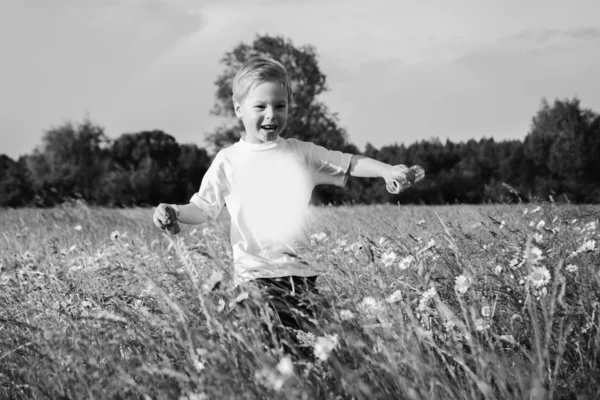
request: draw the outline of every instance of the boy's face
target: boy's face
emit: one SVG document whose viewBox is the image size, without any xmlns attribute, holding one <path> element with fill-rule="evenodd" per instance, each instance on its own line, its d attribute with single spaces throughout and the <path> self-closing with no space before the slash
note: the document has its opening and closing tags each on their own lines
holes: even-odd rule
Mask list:
<svg viewBox="0 0 600 400">
<path fill-rule="evenodd" d="M 288 115 L 288 109 L 287 92 L 282 83 L 275 81 L 268 81 L 259 84 L 252 88 L 240 102 L 234 101 L 234 106 L 236 114 L 243 122 L 246 132 L 246 136 L 245 140 L 250 143 L 259 144 L 276 140 L 286 126 Z"/>
</svg>

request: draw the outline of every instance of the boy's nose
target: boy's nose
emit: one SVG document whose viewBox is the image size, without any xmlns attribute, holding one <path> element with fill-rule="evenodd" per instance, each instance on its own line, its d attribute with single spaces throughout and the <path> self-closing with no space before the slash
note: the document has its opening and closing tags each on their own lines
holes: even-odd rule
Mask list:
<svg viewBox="0 0 600 400">
<path fill-rule="evenodd" d="M 267 120 L 271 120 L 275 118 L 274 115 L 275 117 L 274 109 L 271 107 L 267 107 L 265 111 L 265 119 Z"/>
</svg>

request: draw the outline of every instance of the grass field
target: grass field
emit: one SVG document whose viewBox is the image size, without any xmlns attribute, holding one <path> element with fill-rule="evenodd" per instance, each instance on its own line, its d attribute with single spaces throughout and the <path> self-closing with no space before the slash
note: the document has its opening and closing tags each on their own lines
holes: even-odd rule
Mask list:
<svg viewBox="0 0 600 400">
<path fill-rule="evenodd" d="M 248 315 L 236 312 L 241 297 L 254 302 L 254 294 L 232 290 L 227 212 L 216 221 L 196 229 L 187 225 L 174 240 L 151 225 L 152 209 L 113 210 L 91 208 L 77 202 L 52 209 L 0 209 L 0 398 L 97 399 L 387 399 L 445 399 L 600 398 L 600 233 L 598 225 L 600 207 L 545 204 L 425 207 L 412 206 L 312 207 L 310 225 L 314 250 L 308 259 L 323 272 L 318 281 L 324 307 L 320 308 L 320 333 L 302 338 L 315 355 L 315 362 L 292 361 L 277 343 L 271 343 L 260 322 L 269 323 L 269 314 Z"/>
</svg>

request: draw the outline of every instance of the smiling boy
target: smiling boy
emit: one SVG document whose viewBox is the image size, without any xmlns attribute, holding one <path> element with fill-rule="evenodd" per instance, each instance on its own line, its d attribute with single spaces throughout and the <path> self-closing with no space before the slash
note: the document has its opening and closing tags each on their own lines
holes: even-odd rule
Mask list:
<svg viewBox="0 0 600 400">
<path fill-rule="evenodd" d="M 243 123 L 246 133 L 237 143 L 218 152 L 203 179 L 200 188 L 187 205 L 170 205 L 175 209 L 177 221 L 187 224 L 201 224 L 217 217 L 226 204 L 231 217 L 230 237 L 234 261 L 234 285 L 250 281 L 258 283 L 281 303 L 273 306 L 284 324 L 297 330 L 304 324 L 288 309 L 295 308 L 311 313 L 305 306 L 294 299 L 297 293 L 315 290 L 317 271 L 302 259 L 302 250 L 309 249 L 304 232 L 304 223 L 312 190 L 316 185 L 329 184 L 345 187 L 348 177 L 379 177 L 385 180 L 414 181 L 414 174 L 404 165 L 392 166 L 367 157 L 329 150 L 321 146 L 291 138 L 285 139 L 280 136 L 286 126 L 292 97 L 292 90 L 287 72 L 279 62 L 269 58 L 254 58 L 244 64 L 236 74 L 233 81 L 233 104 L 236 115 Z M 162 228 L 170 222 L 166 210 L 167 204 L 160 204 L 155 210 L 153 219 L 156 226 Z"/>
</svg>

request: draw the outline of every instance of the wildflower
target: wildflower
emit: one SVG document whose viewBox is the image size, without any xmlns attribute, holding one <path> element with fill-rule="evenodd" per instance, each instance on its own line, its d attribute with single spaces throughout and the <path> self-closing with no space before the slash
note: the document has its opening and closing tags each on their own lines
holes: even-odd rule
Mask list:
<svg viewBox="0 0 600 400">
<path fill-rule="evenodd" d="M 384 312 L 384 307 L 382 303 L 376 300 L 372 297 L 369 296 L 364 298 L 358 306 L 360 311 L 366 314 L 371 314 L 372 316 L 376 316 Z"/>
<path fill-rule="evenodd" d="M 535 233 L 533 236 L 534 241 L 539 244 L 543 242 L 543 235 L 540 233 Z"/>
<path fill-rule="evenodd" d="M 422 311 L 426 309 L 428 302 L 436 296 L 437 292 L 435 287 L 431 287 L 431 288 L 422 293 L 422 297 L 419 301 L 419 305 L 418 309 Z"/>
<path fill-rule="evenodd" d="M 494 273 L 497 275 L 500 275 L 503 269 L 500 265 L 496 265 L 494 269 Z"/>
<path fill-rule="evenodd" d="M 314 356 L 323 361 L 327 360 L 328 357 L 331 352 L 338 347 L 339 343 L 339 339 L 337 334 L 333 335 L 319 336 L 316 340 L 314 346 Z"/>
<path fill-rule="evenodd" d="M 490 328 L 490 324 L 484 319 L 479 318 L 475 320 L 475 327 L 476 331 L 481 332 Z"/>
<path fill-rule="evenodd" d="M 482 316 L 486 318 L 490 317 L 491 315 L 491 307 L 487 306 L 483 306 L 481 312 Z"/>
<path fill-rule="evenodd" d="M 503 335 L 499 336 L 499 339 L 503 341 L 507 342 L 513 345 L 517 344 L 516 343 L 516 341 L 512 335 Z"/>
<path fill-rule="evenodd" d="M 82 226 L 81 225 L 77 225 L 72 228 L 77 231 L 81 231 L 82 230 Z"/>
<path fill-rule="evenodd" d="M 355 314 L 352 311 L 348 310 L 341 310 L 339 316 L 340 314 L 340 318 L 344 321 L 347 321 L 352 319 L 355 318 Z"/>
<path fill-rule="evenodd" d="M 546 267 L 542 266 L 540 267 L 534 268 L 530 275 L 527 277 L 528 279 L 534 287 L 540 287 L 544 286 L 549 282 L 551 278 L 550 273 Z"/>
<path fill-rule="evenodd" d="M 423 219 L 421 219 L 421 220 L 417 222 L 417 226 L 422 226 L 424 225 L 426 221 Z"/>
<path fill-rule="evenodd" d="M 431 287 L 422 294 L 422 299 L 428 301 L 432 299 L 436 296 L 437 292 L 435 287 Z"/>
<path fill-rule="evenodd" d="M 544 259 L 543 255 L 542 250 L 537 247 L 533 246 L 529 247 L 531 248 L 525 250 L 524 257 L 528 262 L 532 264 L 536 264 L 543 259 Z"/>
<path fill-rule="evenodd" d="M 586 251 L 589 252 L 594 251 L 596 246 L 596 241 L 592 239 L 585 242 L 577 251 L 577 253 L 586 252 Z"/>
<path fill-rule="evenodd" d="M 325 242 L 327 238 L 327 234 L 324 232 L 320 232 L 322 233 L 318 233 L 311 235 L 311 239 L 318 243 L 320 243 Z"/>
<path fill-rule="evenodd" d="M 469 288 L 470 286 L 470 279 L 463 275 L 459 275 L 455 280 L 455 290 L 460 294 L 465 294 Z"/>
<path fill-rule="evenodd" d="M 386 267 L 389 267 L 396 259 L 396 253 L 394 252 L 387 252 L 383 254 L 382 253 L 381 260 Z"/>
<path fill-rule="evenodd" d="M 541 207 L 539 206 L 537 207 L 533 210 L 532 209 L 531 213 L 535 213 L 541 210 Z"/>
<path fill-rule="evenodd" d="M 566 266 L 566 270 L 571 273 L 574 273 L 578 271 L 578 267 L 576 265 L 570 264 Z"/>
<path fill-rule="evenodd" d="M 449 320 L 445 322 L 444 325 L 445 330 L 449 332 L 455 327 L 455 323 L 452 321 Z"/>
<path fill-rule="evenodd" d="M 204 370 L 205 369 L 205 365 L 204 362 L 201 361 L 196 359 L 195 361 L 194 359 L 194 366 L 197 372 L 200 372 Z"/>
<path fill-rule="evenodd" d="M 402 294 L 400 290 L 396 290 L 393 294 L 389 296 L 386 300 L 389 303 L 394 303 L 399 302 L 402 298 Z"/>
<path fill-rule="evenodd" d="M 312 333 L 299 330 L 297 331 L 296 332 L 296 336 L 301 346 L 313 346 L 315 342 L 315 337 Z"/>
<path fill-rule="evenodd" d="M 376 340 L 376 342 L 373 346 L 373 351 L 377 354 L 381 354 L 383 351 L 384 350 L 383 345 L 383 340 L 378 336 Z"/>
<path fill-rule="evenodd" d="M 502 220 L 500 224 L 499 229 L 503 229 L 504 228 L 506 224 L 504 220 Z"/>
<path fill-rule="evenodd" d="M 414 261 L 414 256 L 410 255 L 401 260 L 398 265 L 400 269 L 401 270 L 405 270 L 409 268 L 411 263 Z"/>
<path fill-rule="evenodd" d="M 287 377 L 292 376 L 294 373 L 294 367 L 290 357 L 285 356 L 287 357 L 282 358 L 276 367 L 279 372 L 283 375 Z"/>
<path fill-rule="evenodd" d="M 116 230 L 114 231 L 110 234 L 111 240 L 116 240 L 118 239 L 120 235 L 119 231 Z"/>
<path fill-rule="evenodd" d="M 545 226 L 545 222 L 544 220 L 540 220 L 536 225 L 535 229 L 540 230 Z"/>
</svg>

